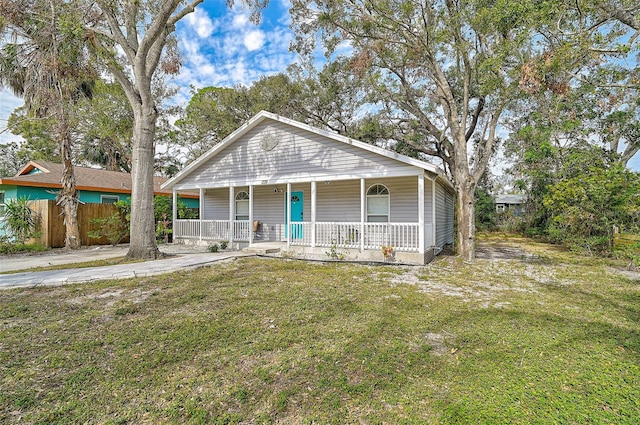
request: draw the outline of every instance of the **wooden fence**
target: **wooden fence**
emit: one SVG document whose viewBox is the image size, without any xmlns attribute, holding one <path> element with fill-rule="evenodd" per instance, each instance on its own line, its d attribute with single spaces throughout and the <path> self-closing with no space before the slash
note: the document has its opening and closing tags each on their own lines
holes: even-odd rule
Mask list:
<svg viewBox="0 0 640 425">
<path fill-rule="evenodd" d="M 640 235 L 637 234 L 623 233 L 616 227 L 614 227 L 614 236 L 613 241 L 614 249 L 620 248 L 624 246 L 635 245 L 640 244 Z"/>
<path fill-rule="evenodd" d="M 53 248 L 64 247 L 65 233 L 66 233 L 62 208 L 56 204 L 54 200 L 35 200 L 32 205 L 32 210 L 37 214 L 39 222 L 38 231 L 38 236 L 35 241 L 49 247 Z M 97 229 L 97 225 L 90 222 L 92 219 L 106 217 L 120 210 L 115 206 L 110 204 L 78 204 L 78 219 L 81 241 L 81 245 L 85 246 L 92 245 L 103 245 L 110 244 L 106 238 L 92 238 L 88 236 L 88 232 Z M 123 241 L 128 243 L 128 237 Z"/>
</svg>

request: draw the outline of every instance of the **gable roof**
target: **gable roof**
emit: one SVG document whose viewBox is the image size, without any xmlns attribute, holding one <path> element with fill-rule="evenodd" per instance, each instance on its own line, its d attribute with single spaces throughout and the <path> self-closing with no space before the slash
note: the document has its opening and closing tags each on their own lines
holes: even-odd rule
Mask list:
<svg viewBox="0 0 640 425">
<path fill-rule="evenodd" d="M 346 137 L 333 132 L 321 129 L 275 114 L 265 111 L 261 111 L 240 127 L 233 132 L 222 141 L 210 149 L 204 154 L 187 166 L 175 176 L 162 184 L 162 188 L 172 188 L 200 166 L 218 154 L 260 124 L 268 120 L 270 120 L 325 137 L 334 141 L 350 145 L 366 151 L 374 153 L 427 171 L 435 175 L 443 181 L 449 188 L 453 190 L 453 186 L 442 170 L 438 167 L 432 164 L 394 152 L 369 144 Z"/>
<path fill-rule="evenodd" d="M 524 195 L 520 194 L 501 194 L 496 196 L 495 203 L 500 204 L 520 204 L 524 203 L 525 197 Z"/>
<path fill-rule="evenodd" d="M 132 183 L 131 174 L 122 172 L 74 166 L 74 173 L 78 190 L 100 192 L 131 193 Z M 60 189 L 63 170 L 63 165 L 44 161 L 31 161 L 22 167 L 14 177 L 0 178 L 0 185 L 8 185 L 49 188 Z M 161 185 L 168 180 L 163 177 L 154 177 L 154 195 L 171 195 L 171 191 L 162 189 Z M 181 196 L 197 198 L 198 195 L 181 192 Z"/>
</svg>

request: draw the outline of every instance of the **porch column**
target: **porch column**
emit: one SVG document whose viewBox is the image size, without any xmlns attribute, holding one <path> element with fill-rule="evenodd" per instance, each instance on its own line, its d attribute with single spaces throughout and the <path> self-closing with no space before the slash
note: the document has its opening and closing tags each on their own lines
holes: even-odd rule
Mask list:
<svg viewBox="0 0 640 425">
<path fill-rule="evenodd" d="M 425 250 L 425 196 L 424 189 L 425 191 L 424 178 L 424 171 L 418 177 L 418 219 L 419 223 L 418 248 L 420 254 L 424 254 Z"/>
<path fill-rule="evenodd" d="M 286 233 L 287 235 L 287 247 L 290 247 L 291 243 L 291 187 L 291 183 L 287 183 L 286 203 L 287 225 Z"/>
<path fill-rule="evenodd" d="M 204 189 L 200 188 L 199 191 L 199 219 L 200 235 L 199 240 L 202 241 L 203 233 L 203 227 L 204 205 Z"/>
<path fill-rule="evenodd" d="M 361 177 L 360 182 L 360 187 L 361 215 L 360 222 L 361 220 L 360 227 L 360 252 L 364 252 L 365 240 L 365 232 L 366 210 L 366 186 L 365 179 Z"/>
<path fill-rule="evenodd" d="M 235 191 L 233 186 L 230 186 L 229 189 L 229 244 L 231 245 L 233 241 L 234 237 L 234 231 L 235 209 Z"/>
<path fill-rule="evenodd" d="M 249 189 L 249 242 L 250 246 L 252 244 L 254 239 L 253 224 L 254 217 L 253 214 L 253 204 L 254 190 L 254 186 L 250 184 Z"/>
<path fill-rule="evenodd" d="M 316 210 L 317 206 L 316 202 L 317 192 L 317 188 L 316 181 L 312 181 L 311 184 L 311 247 L 316 247 Z"/>
<path fill-rule="evenodd" d="M 432 240 L 432 246 L 436 246 L 437 242 L 436 235 L 437 237 L 436 220 L 436 181 L 437 177 L 434 177 L 431 182 L 432 184 L 432 236 L 431 234 Z"/>
<path fill-rule="evenodd" d="M 173 242 L 174 244 L 176 239 L 177 221 L 177 191 L 174 189 L 172 192 L 172 220 Z"/>
</svg>

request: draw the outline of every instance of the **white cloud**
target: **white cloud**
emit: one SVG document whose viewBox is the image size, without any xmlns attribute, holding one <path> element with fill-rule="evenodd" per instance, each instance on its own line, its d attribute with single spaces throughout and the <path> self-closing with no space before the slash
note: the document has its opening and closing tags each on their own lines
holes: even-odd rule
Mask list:
<svg viewBox="0 0 640 425">
<path fill-rule="evenodd" d="M 245 61 L 240 61 L 231 67 L 230 71 L 230 75 L 232 79 L 242 84 L 246 84 L 247 75 L 246 68 L 244 62 Z"/>
<path fill-rule="evenodd" d="M 242 13 L 238 13 L 234 14 L 232 21 L 232 27 L 237 29 L 239 28 L 243 28 L 250 24 L 249 20 L 249 16 L 245 13 L 241 12 Z"/>
<path fill-rule="evenodd" d="M 260 49 L 264 45 L 265 39 L 265 35 L 263 31 L 257 30 L 252 30 L 245 34 L 243 42 L 244 46 L 250 51 L 254 51 Z"/>
<path fill-rule="evenodd" d="M 353 48 L 352 44 L 350 40 L 343 40 L 342 42 L 337 45 L 335 49 L 334 54 L 339 55 L 347 55 L 353 52 Z"/>
<path fill-rule="evenodd" d="M 239 6 L 220 14 L 218 9 L 205 7 L 203 15 L 210 17 L 212 32 L 209 37 L 204 38 L 196 34 L 198 15 L 188 22 L 178 23 L 177 34 L 183 56 L 184 64 L 179 75 L 174 78 L 174 83 L 181 87 L 180 92 L 174 99 L 177 104 L 186 105 L 191 96 L 189 87 L 201 88 L 209 86 L 230 87 L 238 84 L 247 86 L 262 76 L 284 71 L 286 67 L 297 59 L 296 55 L 288 51 L 292 35 L 284 21 L 288 19 L 287 7 L 282 7 L 280 2 L 287 5 L 288 0 L 275 0 L 263 15 L 263 21 L 257 26 L 249 21 L 249 14 Z"/>
<path fill-rule="evenodd" d="M 200 38 L 208 38 L 213 34 L 214 30 L 214 24 L 207 13 L 203 8 L 197 7 L 194 12 L 190 14 L 185 17 L 185 21 L 187 25 L 197 33 Z"/>
</svg>

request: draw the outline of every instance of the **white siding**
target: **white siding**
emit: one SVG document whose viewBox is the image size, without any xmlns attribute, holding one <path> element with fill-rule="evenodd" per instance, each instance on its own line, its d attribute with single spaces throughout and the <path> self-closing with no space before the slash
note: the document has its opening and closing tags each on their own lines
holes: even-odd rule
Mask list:
<svg viewBox="0 0 640 425">
<path fill-rule="evenodd" d="M 229 191 L 227 187 L 223 189 L 207 189 L 204 194 L 204 212 L 201 218 L 205 220 L 229 220 Z"/>
<path fill-rule="evenodd" d="M 425 218 L 425 224 L 431 224 L 433 220 L 432 219 L 433 214 L 432 199 L 433 201 L 432 192 L 432 186 L 431 179 L 425 176 L 425 182 L 424 186 L 425 196 L 425 210 L 424 214 Z M 417 187 L 417 182 L 416 185 Z"/>
<path fill-rule="evenodd" d="M 390 222 L 413 223 L 418 223 L 418 176 L 411 177 L 397 178 L 385 180 L 367 180 L 367 190 L 373 184 L 378 183 L 385 184 L 389 190 L 390 194 Z"/>
<path fill-rule="evenodd" d="M 454 226 L 453 225 L 454 211 L 453 194 L 444 188 L 441 183 L 437 182 L 436 185 L 436 245 L 441 248 L 445 245 L 453 243 Z"/>
<path fill-rule="evenodd" d="M 349 178 L 397 176 L 422 173 L 421 169 L 363 149 L 275 121 L 267 121 L 258 125 L 238 140 L 231 144 L 194 170 L 174 187 L 177 189 L 238 186 L 252 184 L 272 184 L 290 181 L 327 180 L 336 180 Z M 278 141 L 278 145 L 271 150 L 263 150 L 265 135 L 274 136 Z"/>
<path fill-rule="evenodd" d="M 317 221 L 332 222 L 360 222 L 360 180 L 349 180 L 347 181 L 336 181 L 327 183 L 317 183 Z M 365 180 L 365 187 L 367 191 L 373 184 L 383 184 L 389 189 L 390 197 L 390 222 L 397 222 L 416 223 L 418 219 L 417 188 L 417 177 L 412 177 L 388 178 L 374 178 Z M 430 208 L 431 202 L 429 198 L 425 202 L 426 217 L 430 220 L 431 214 Z M 305 217 L 311 217 L 306 214 L 307 199 L 305 194 Z M 430 194 L 430 188 L 425 191 Z"/>
<path fill-rule="evenodd" d="M 286 185 L 281 186 L 258 186 L 254 187 L 254 220 L 258 220 L 261 224 L 257 236 L 257 241 L 274 241 L 281 240 L 284 236 L 285 204 L 285 199 Z M 305 205 L 308 200 L 304 199 Z"/>
<path fill-rule="evenodd" d="M 360 222 L 360 180 L 351 180 L 349 181 L 333 181 L 328 184 L 322 183 L 317 183 L 317 209 L 316 220 L 319 222 Z"/>
<path fill-rule="evenodd" d="M 454 215 L 455 207 L 455 198 L 454 194 L 449 191 L 445 191 L 445 203 L 447 214 L 445 225 L 445 232 L 446 236 L 447 244 L 454 244 L 454 227 L 455 213 Z"/>
</svg>

